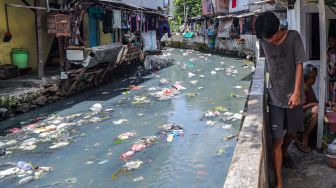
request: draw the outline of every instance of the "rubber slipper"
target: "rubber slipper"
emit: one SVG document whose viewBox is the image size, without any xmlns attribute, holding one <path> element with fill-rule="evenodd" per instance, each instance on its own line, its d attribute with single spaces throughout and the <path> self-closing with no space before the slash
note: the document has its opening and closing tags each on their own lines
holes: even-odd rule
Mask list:
<svg viewBox="0 0 336 188">
<path fill-rule="evenodd" d="M 300 151 L 305 153 L 309 153 L 312 152 L 312 148 L 311 148 L 308 146 L 297 140 L 296 139 L 295 144 Z"/>
</svg>

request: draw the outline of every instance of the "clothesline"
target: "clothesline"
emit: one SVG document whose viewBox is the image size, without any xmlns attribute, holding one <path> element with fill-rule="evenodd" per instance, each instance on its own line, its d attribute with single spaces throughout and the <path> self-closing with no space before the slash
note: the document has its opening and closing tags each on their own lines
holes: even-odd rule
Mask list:
<svg viewBox="0 0 336 188">
<path fill-rule="evenodd" d="M 112 8 L 109 10 L 118 9 L 122 11 L 126 11 L 125 10 L 128 12 L 135 13 L 139 13 L 143 12 L 141 13 L 153 14 L 157 14 L 163 16 L 165 16 L 161 14 L 153 11 L 141 10 L 138 9 L 136 10 L 128 8 L 117 6 L 104 3 L 100 3 L 104 6 L 107 6 L 103 8 L 109 7 L 107 8 Z"/>
</svg>

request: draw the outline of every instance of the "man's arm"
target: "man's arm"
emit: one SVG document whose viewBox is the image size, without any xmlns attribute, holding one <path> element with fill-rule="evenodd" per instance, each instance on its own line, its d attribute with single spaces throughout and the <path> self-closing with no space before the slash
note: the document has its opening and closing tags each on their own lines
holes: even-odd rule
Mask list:
<svg viewBox="0 0 336 188">
<path fill-rule="evenodd" d="M 288 103 L 289 107 L 289 108 L 293 108 L 299 105 L 300 103 L 301 89 L 302 81 L 303 63 L 299 63 L 297 64 L 296 65 L 295 85 L 295 88 L 293 93 L 290 98 Z"/>
</svg>

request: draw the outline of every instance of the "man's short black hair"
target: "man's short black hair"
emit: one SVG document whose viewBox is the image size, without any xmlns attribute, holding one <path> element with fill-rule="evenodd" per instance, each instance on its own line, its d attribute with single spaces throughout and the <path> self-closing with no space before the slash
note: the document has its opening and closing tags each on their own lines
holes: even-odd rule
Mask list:
<svg viewBox="0 0 336 188">
<path fill-rule="evenodd" d="M 262 39 L 264 38 L 268 39 L 270 38 L 279 30 L 280 22 L 279 20 L 274 13 L 268 12 L 264 12 L 258 16 L 255 22 L 255 28 L 256 36 L 258 39 Z"/>
</svg>

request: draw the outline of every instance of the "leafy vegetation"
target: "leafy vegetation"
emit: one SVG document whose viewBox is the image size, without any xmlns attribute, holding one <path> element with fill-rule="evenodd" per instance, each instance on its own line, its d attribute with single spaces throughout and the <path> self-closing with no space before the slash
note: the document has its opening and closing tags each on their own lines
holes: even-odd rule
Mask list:
<svg viewBox="0 0 336 188">
<path fill-rule="evenodd" d="M 174 0 L 174 2 L 173 2 L 175 7 L 174 14 L 174 19 L 170 20 L 170 22 L 171 30 L 174 32 L 178 31 L 180 26 L 185 22 L 185 16 L 187 16 L 187 18 L 198 17 L 196 16 L 201 16 L 202 12 L 202 0 Z"/>
</svg>

